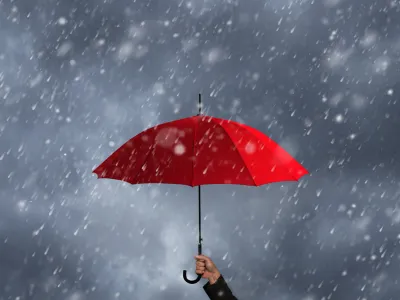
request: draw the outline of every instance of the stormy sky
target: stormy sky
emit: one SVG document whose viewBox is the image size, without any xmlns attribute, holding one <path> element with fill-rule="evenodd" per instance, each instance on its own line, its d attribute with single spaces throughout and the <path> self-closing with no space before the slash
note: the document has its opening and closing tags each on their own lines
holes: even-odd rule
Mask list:
<svg viewBox="0 0 400 300">
<path fill-rule="evenodd" d="M 400 237 L 399 183 L 400 83 L 400 2 L 396 0 L 297 0 L 191 0 L 85 0 L 1 0 L 0 8 L 0 299 L 81 300 L 131 299 L 152 300 L 207 299 L 201 284 L 189 285 L 182 280 L 182 270 L 187 268 L 194 279 L 194 256 L 197 250 L 197 194 L 195 189 L 181 186 L 131 186 L 116 181 L 95 179 L 92 170 L 129 138 L 152 125 L 196 114 L 197 93 L 203 93 L 205 114 L 243 122 L 262 131 L 278 142 L 312 173 L 299 181 L 261 187 L 213 186 L 203 188 L 203 226 L 204 252 L 214 260 L 239 299 L 326 300 L 398 300 L 400 267 L 398 241 Z"/>
</svg>

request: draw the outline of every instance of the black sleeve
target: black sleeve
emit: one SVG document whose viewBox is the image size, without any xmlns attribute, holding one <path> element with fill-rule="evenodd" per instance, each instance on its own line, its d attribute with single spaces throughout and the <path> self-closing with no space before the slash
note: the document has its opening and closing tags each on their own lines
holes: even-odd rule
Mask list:
<svg viewBox="0 0 400 300">
<path fill-rule="evenodd" d="M 232 293 L 230 289 L 222 275 L 221 275 L 215 283 L 211 285 L 209 282 L 203 286 L 203 288 L 208 296 L 210 300 L 238 300 Z"/>
</svg>

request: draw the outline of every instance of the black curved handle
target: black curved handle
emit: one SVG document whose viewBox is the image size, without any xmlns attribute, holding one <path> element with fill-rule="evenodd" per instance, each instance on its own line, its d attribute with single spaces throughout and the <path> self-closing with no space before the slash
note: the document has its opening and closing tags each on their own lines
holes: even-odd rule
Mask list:
<svg viewBox="0 0 400 300">
<path fill-rule="evenodd" d="M 199 282 L 202 277 L 202 275 L 197 275 L 197 278 L 193 280 L 189 280 L 187 277 L 187 271 L 185 270 L 183 270 L 183 277 L 186 282 L 190 284 L 195 284 Z"/>
</svg>

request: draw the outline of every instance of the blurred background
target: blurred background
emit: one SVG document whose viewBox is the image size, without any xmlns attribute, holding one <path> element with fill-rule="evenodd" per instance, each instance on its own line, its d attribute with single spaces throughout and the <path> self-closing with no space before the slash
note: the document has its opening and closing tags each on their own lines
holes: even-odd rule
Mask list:
<svg viewBox="0 0 400 300">
<path fill-rule="evenodd" d="M 151 125 L 197 114 L 197 95 L 202 92 L 205 114 L 236 120 L 257 128 L 278 142 L 312 173 L 299 182 L 279 183 L 263 187 L 213 186 L 203 188 L 203 226 L 204 252 L 214 260 L 239 299 L 325 300 L 389 300 L 398 298 L 400 212 L 398 206 L 400 191 L 399 113 L 400 2 L 396 0 L 375 1 L 337 0 L 269 0 L 141 0 L 67 0 L 1 0 L 0 8 L 0 299 L 104 300 L 113 299 L 207 299 L 201 284 L 189 285 L 182 280 L 182 269 L 188 269 L 190 278 L 194 278 L 194 256 L 197 250 L 197 189 L 179 186 L 133 186 L 110 180 L 97 180 L 91 171 L 125 141 Z"/>
</svg>

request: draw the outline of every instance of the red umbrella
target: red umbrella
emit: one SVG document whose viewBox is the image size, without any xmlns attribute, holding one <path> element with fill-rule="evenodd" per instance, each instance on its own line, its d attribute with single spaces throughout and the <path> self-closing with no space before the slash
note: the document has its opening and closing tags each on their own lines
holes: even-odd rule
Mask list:
<svg viewBox="0 0 400 300">
<path fill-rule="evenodd" d="M 128 141 L 118 149 L 93 171 L 100 178 L 106 178 L 125 181 L 131 184 L 158 183 L 169 184 L 179 184 L 193 187 L 198 185 L 199 227 L 198 254 L 202 254 L 201 221 L 201 185 L 214 184 L 235 184 L 251 186 L 258 186 L 274 182 L 289 181 L 296 181 L 309 172 L 274 141 L 259 131 L 249 126 L 232 121 L 201 115 L 201 95 L 199 95 L 199 115 L 161 124 L 143 131 Z M 201 278 L 201 274 L 194 280 L 189 280 L 186 276 L 186 269 L 182 274 L 187 283 L 197 283 Z"/>
</svg>

